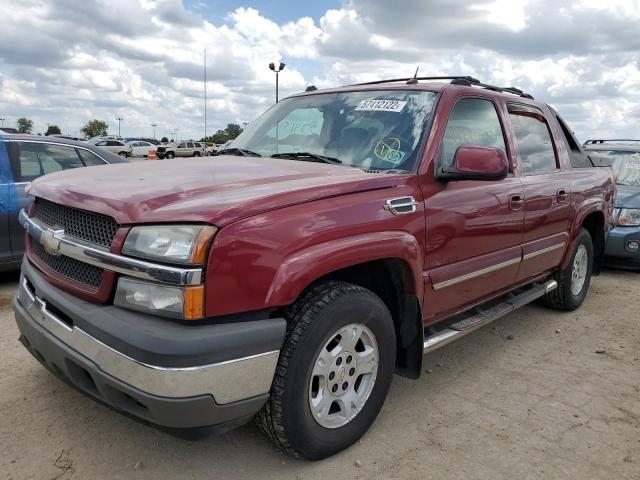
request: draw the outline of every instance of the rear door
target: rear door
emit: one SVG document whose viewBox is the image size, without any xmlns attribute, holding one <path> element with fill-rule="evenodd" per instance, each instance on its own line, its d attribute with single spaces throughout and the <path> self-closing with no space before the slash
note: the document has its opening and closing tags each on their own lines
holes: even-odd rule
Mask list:
<svg viewBox="0 0 640 480">
<path fill-rule="evenodd" d="M 505 151 L 510 162 L 510 175 L 503 180 L 493 181 L 461 180 L 448 182 L 438 186 L 440 190 L 425 200 L 426 227 L 426 245 L 425 266 L 430 281 L 426 287 L 425 300 L 430 316 L 441 316 L 450 314 L 487 296 L 511 286 L 515 281 L 521 257 L 521 245 L 523 217 L 522 205 L 523 189 L 520 179 L 515 176 L 511 154 L 507 149 L 503 125 L 493 100 L 489 98 L 471 98 L 464 97 L 457 100 L 450 113 L 436 161 L 439 168 L 452 163 L 457 148 L 463 145 L 477 145 L 498 148 Z"/>
<path fill-rule="evenodd" d="M 509 118 L 513 132 L 521 179 L 524 187 L 524 200 L 523 261 L 516 280 L 524 280 L 555 267 L 560 263 L 569 240 L 569 228 L 571 217 L 571 183 L 570 174 L 562 170 L 557 149 L 547 120 L 542 111 L 535 107 L 516 103 L 508 104 Z"/>
<path fill-rule="evenodd" d="M 181 142 L 177 145 L 176 150 L 176 156 L 178 156 L 183 157 L 188 156 L 187 151 L 187 146 L 186 142 Z"/>
<path fill-rule="evenodd" d="M 16 201 L 16 188 L 10 164 L 9 155 L 5 142 L 0 139 L 0 264 L 11 261 L 13 257 L 11 246 L 9 230 L 9 216 L 17 208 Z M 0 265 L 0 272 L 2 269 Z"/>
</svg>

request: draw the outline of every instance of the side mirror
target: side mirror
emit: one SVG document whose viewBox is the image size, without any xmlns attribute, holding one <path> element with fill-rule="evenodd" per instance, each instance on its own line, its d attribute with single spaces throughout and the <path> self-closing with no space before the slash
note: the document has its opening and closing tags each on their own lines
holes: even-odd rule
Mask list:
<svg viewBox="0 0 640 480">
<path fill-rule="evenodd" d="M 469 145 L 459 146 L 456 152 L 454 158 L 453 166 L 442 170 L 441 178 L 452 180 L 500 180 L 506 178 L 508 171 L 508 161 L 505 154 L 502 150 L 491 147 Z"/>
</svg>

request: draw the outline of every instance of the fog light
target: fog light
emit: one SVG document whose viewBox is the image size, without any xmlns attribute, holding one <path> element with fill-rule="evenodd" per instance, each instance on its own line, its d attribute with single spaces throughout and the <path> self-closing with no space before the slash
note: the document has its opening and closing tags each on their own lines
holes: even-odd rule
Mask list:
<svg viewBox="0 0 640 480">
<path fill-rule="evenodd" d="M 147 282 L 126 277 L 121 277 L 118 282 L 114 301 L 114 305 L 151 314 L 187 320 L 197 320 L 203 317 L 204 310 L 203 306 L 204 302 L 204 286 L 186 287 L 177 287 Z"/>
<path fill-rule="evenodd" d="M 640 251 L 640 241 L 636 240 L 631 240 L 633 241 L 629 241 L 626 246 L 627 250 L 631 252 L 636 252 Z"/>
</svg>

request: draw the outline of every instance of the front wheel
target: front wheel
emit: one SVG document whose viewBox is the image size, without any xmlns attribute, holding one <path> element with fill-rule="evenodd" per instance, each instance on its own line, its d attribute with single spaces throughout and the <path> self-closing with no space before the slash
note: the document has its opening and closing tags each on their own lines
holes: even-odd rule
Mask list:
<svg viewBox="0 0 640 480">
<path fill-rule="evenodd" d="M 257 425 L 280 449 L 289 454 L 315 460 L 324 458 L 343 450 L 356 441 L 366 432 L 377 416 L 385 400 L 394 371 L 396 350 L 395 331 L 390 313 L 383 301 L 370 291 L 359 286 L 341 282 L 325 282 L 307 291 L 289 310 L 286 315 L 288 322 L 287 336 L 281 352 L 269 399 L 256 418 Z"/>
<path fill-rule="evenodd" d="M 556 273 L 554 277 L 558 284 L 557 288 L 544 296 L 542 300 L 546 306 L 559 310 L 571 311 L 577 309 L 583 302 L 588 292 L 593 266 L 593 244 L 592 239 L 589 233 L 586 229 L 582 228 L 577 238 L 572 256 L 570 261 L 566 268 Z"/>
<path fill-rule="evenodd" d="M 173 152 L 169 152 L 166 154 L 166 158 L 168 159 L 172 159 L 176 156 L 175 155 Z"/>
</svg>

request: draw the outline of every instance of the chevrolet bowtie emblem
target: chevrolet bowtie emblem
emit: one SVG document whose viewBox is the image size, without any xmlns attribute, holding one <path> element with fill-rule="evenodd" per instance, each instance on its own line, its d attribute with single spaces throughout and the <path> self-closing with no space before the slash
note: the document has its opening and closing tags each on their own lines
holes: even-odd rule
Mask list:
<svg viewBox="0 0 640 480">
<path fill-rule="evenodd" d="M 55 230 L 50 228 L 43 232 L 40 238 L 40 241 L 44 248 L 46 252 L 50 254 L 55 256 L 60 255 L 60 239 L 64 234 L 64 230 L 62 229 Z"/>
</svg>

